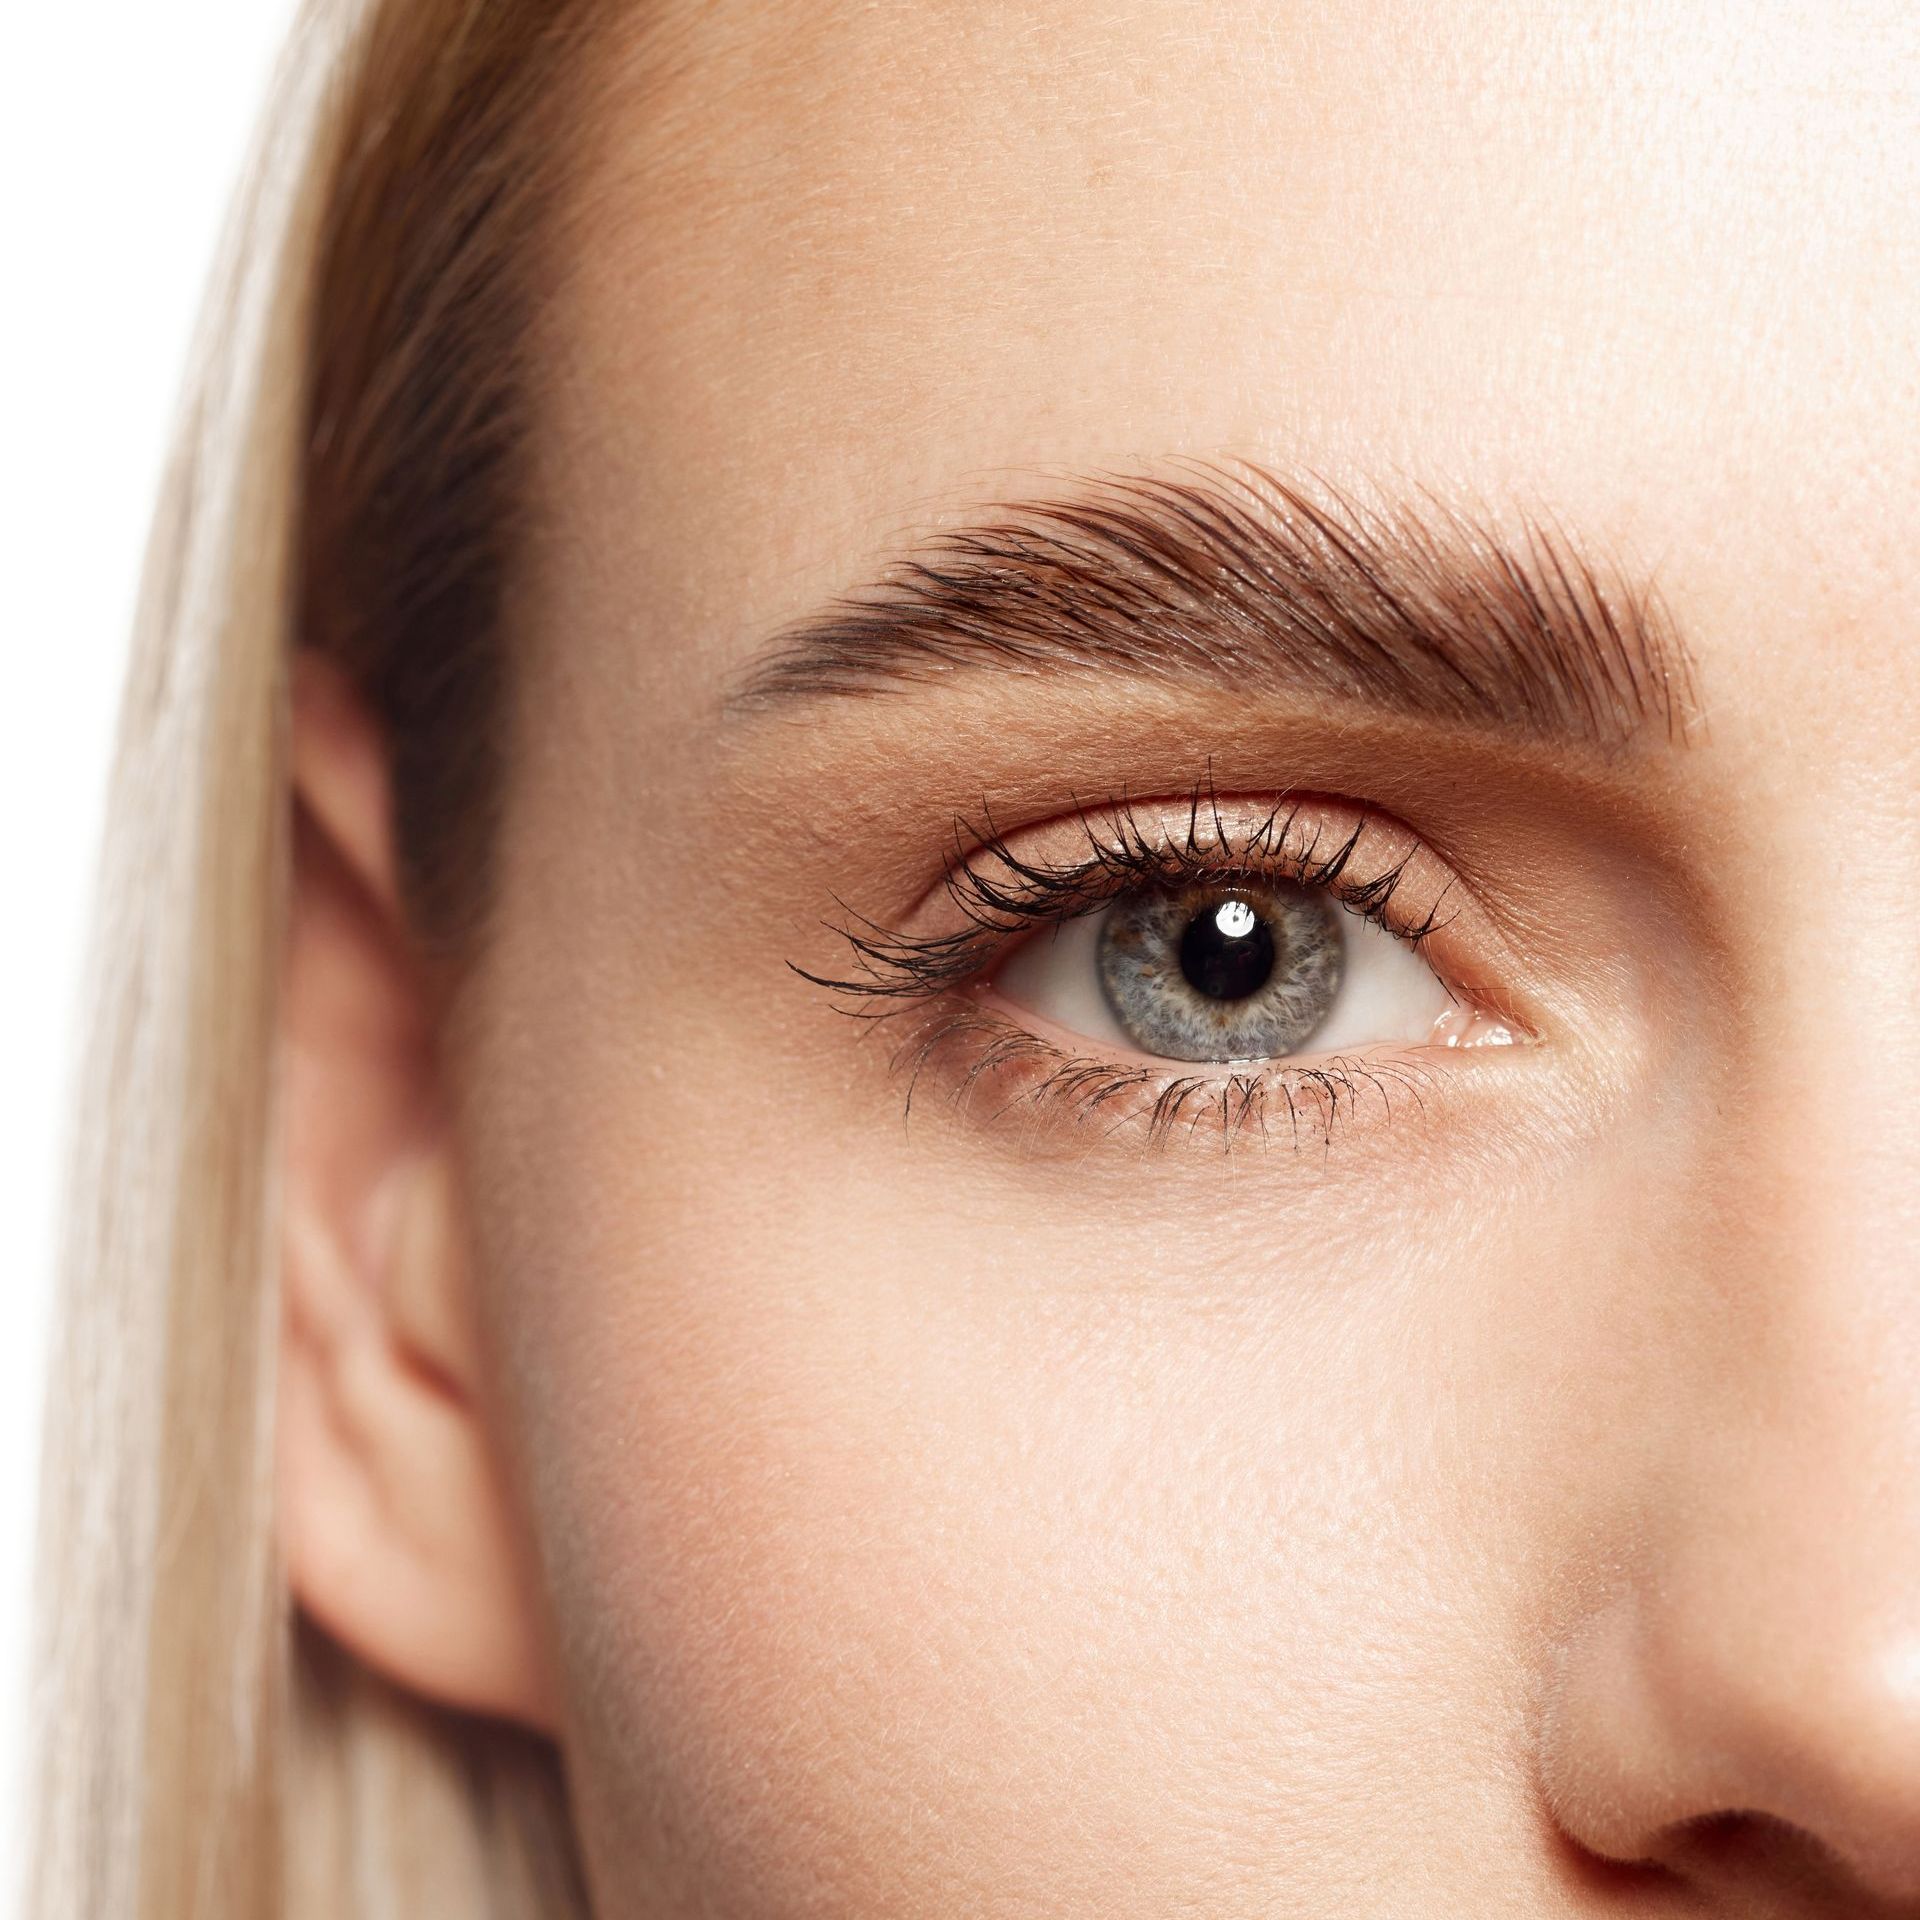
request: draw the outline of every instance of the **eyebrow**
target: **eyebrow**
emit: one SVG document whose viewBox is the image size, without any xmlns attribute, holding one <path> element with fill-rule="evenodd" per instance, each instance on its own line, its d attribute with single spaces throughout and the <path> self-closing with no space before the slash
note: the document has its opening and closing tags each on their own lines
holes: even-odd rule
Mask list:
<svg viewBox="0 0 1920 1920">
<path fill-rule="evenodd" d="M 1511 514 L 1507 531 L 1427 491 L 1379 503 L 1321 481 L 1299 484 L 1253 462 L 1185 462 L 1172 474 L 1096 474 L 1055 496 L 996 508 L 980 522 L 942 531 L 865 587 L 782 629 L 737 677 L 723 704 L 730 715 L 912 691 L 967 675 L 1111 674 L 1260 695 L 1319 699 L 1438 725 L 1492 730 L 1538 742 L 1617 751 L 1652 733 L 1680 745 L 1701 722 L 1693 660 L 1651 585 L 1588 555 L 1553 518 Z"/>
</svg>

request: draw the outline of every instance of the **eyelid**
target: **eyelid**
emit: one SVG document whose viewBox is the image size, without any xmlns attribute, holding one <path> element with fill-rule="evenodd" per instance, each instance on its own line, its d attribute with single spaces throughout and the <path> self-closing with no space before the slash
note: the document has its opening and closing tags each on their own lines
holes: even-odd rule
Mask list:
<svg viewBox="0 0 1920 1920">
<path fill-rule="evenodd" d="M 1162 855 L 1161 879 L 1170 884 L 1238 876 L 1291 881 L 1320 891 L 1423 951 L 1447 987 L 1531 1034 L 1532 1026 L 1505 994 L 1482 977 L 1501 943 L 1458 874 L 1413 830 L 1381 811 L 1332 797 L 1290 793 L 1279 798 L 1235 796 L 1114 802 L 1015 833 L 994 834 L 951 864 L 942 902 L 928 904 L 929 925 L 952 910 L 957 889 L 963 913 L 980 906 L 982 889 L 1005 890 L 1013 861 L 1064 884 L 1060 905 L 1089 912 L 1141 880 L 1139 855 Z M 1069 914 L 1059 910 L 1037 924 L 1055 924 Z"/>
<path fill-rule="evenodd" d="M 945 872 L 891 928 L 840 902 L 846 922 L 829 924 L 853 950 L 853 968 L 837 978 L 787 962 L 793 973 L 835 994 L 837 1010 L 887 1027 L 891 1076 L 905 1081 L 908 1120 L 939 1087 L 955 1108 L 987 1105 L 991 1122 L 1012 1121 L 1028 1154 L 1132 1131 L 1151 1149 L 1177 1138 L 1213 1141 L 1216 1151 L 1246 1139 L 1300 1144 L 1371 1131 L 1410 1107 L 1425 1114 L 1436 1096 L 1501 1084 L 1529 1047 L 1380 1044 L 1252 1062 L 1185 1063 L 1125 1054 L 1079 1035 L 1042 1032 L 1043 1017 L 994 994 L 995 976 L 1024 935 L 1091 911 L 1132 886 L 1233 873 L 1312 882 L 1331 873 L 1331 894 L 1420 949 L 1437 978 L 1471 1016 L 1488 1016 L 1524 1044 L 1542 1033 L 1523 998 L 1525 976 L 1494 921 L 1453 864 L 1403 822 L 1375 807 L 1317 794 L 1218 795 L 1198 787 L 1183 800 L 1117 798 L 1004 832 L 989 820 L 978 832 L 959 819 Z"/>
<path fill-rule="evenodd" d="M 892 929 L 856 913 L 837 929 L 854 949 L 855 973 L 837 980 L 796 968 L 804 977 L 867 1004 L 863 1012 L 947 992 L 991 974 L 1029 928 L 1037 930 L 1094 909 L 1129 886 L 1240 873 L 1322 886 L 1333 896 L 1422 950 L 1450 992 L 1527 1038 L 1537 1037 L 1537 1024 L 1510 985 L 1517 975 L 1488 916 L 1452 866 L 1405 824 L 1376 808 L 1321 794 L 1220 794 L 1197 786 L 1185 796 L 1139 800 L 1123 795 L 1013 830 L 956 820 L 954 848 L 941 878 Z"/>
<path fill-rule="evenodd" d="M 1376 884 L 1425 850 L 1417 837 L 1385 816 L 1344 801 L 1290 794 L 1275 800 L 1218 796 L 1198 806 L 1191 800 L 1119 801 L 1062 817 L 1016 834 L 992 834 L 964 859 L 950 865 L 948 883 L 978 888 L 982 876 L 976 860 L 988 862 L 987 883 L 998 884 L 993 865 L 1012 873 L 1014 862 L 1059 877 L 1084 869 L 1093 883 L 1103 870 L 1115 874 L 1114 890 L 1139 880 L 1141 855 L 1159 855 L 1165 880 L 1178 881 L 1197 869 L 1206 874 L 1253 873 L 1323 886 L 1342 895 Z M 1089 901 L 1108 897 L 1096 884 Z"/>
</svg>

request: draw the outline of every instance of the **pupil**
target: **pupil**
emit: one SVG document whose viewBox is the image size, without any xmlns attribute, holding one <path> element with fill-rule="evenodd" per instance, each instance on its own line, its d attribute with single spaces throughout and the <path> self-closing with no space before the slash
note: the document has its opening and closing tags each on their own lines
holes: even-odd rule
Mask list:
<svg viewBox="0 0 1920 1920">
<path fill-rule="evenodd" d="M 1189 923 L 1181 939 L 1180 959 L 1183 976 L 1201 995 L 1228 1002 L 1245 998 L 1265 985 L 1272 975 L 1275 953 L 1271 928 L 1244 900 L 1229 900 L 1198 915 Z"/>
</svg>

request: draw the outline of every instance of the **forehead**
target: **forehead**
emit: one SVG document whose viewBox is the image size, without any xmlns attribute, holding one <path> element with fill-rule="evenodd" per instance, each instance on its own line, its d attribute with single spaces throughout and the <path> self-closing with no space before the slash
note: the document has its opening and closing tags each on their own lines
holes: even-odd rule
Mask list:
<svg viewBox="0 0 1920 1920">
<path fill-rule="evenodd" d="M 1920 255 L 1917 33 L 1905 3 L 1751 8 L 1609 0 L 1295 6 L 1237 0 L 740 4 L 636 16 L 604 63 L 550 307 L 547 489 L 614 596 L 643 572 L 650 612 L 724 653 L 867 568 L 908 532 L 1037 473 L 1231 449 L 1295 468 L 1393 474 L 1538 502 L 1666 567 L 1665 584 L 1746 628 L 1757 606 L 1823 614 L 1835 580 L 1874 580 L 1899 563 L 1920 469 L 1912 427 Z M 1820 563 L 1783 569 L 1785 529 Z"/>
</svg>

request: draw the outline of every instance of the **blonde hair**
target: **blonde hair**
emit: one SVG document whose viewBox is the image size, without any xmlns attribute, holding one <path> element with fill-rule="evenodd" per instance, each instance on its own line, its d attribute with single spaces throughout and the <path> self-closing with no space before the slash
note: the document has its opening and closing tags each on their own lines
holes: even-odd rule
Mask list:
<svg viewBox="0 0 1920 1920">
<path fill-rule="evenodd" d="M 276 1556 L 272 1504 L 274 1380 L 278 1333 L 276 1009 L 292 844 L 285 745 L 288 662 L 296 645 L 322 646 L 347 664 L 386 723 L 395 765 L 396 833 L 415 919 L 442 942 L 473 938 L 494 793 L 504 640 L 493 621 L 510 525 L 537 241 L 555 189 L 561 89 L 597 8 L 590 0 L 308 0 L 286 54 L 218 262 L 147 556 L 114 775 L 90 984 L 94 1019 L 78 1103 L 43 1490 L 35 1707 L 38 1768 L 27 1912 L 41 1920 L 238 1920 L 238 1916 L 584 1915 L 587 1910 L 556 1753 L 533 1737 L 443 1714 L 384 1685 L 294 1616 Z"/>
</svg>

